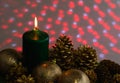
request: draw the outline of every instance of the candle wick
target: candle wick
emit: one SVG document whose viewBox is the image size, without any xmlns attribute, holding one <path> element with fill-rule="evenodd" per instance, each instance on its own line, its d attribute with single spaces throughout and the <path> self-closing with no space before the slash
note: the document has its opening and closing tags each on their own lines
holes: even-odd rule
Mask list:
<svg viewBox="0 0 120 83">
<path fill-rule="evenodd" d="M 38 27 L 34 27 L 33 31 L 34 30 L 39 30 Z"/>
</svg>

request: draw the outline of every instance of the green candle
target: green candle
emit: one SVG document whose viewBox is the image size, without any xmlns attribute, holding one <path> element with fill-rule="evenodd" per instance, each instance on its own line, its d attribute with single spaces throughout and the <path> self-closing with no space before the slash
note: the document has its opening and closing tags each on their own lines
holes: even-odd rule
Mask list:
<svg viewBox="0 0 120 83">
<path fill-rule="evenodd" d="M 26 67 L 27 65 L 27 67 L 32 69 L 34 67 L 40 64 L 40 63 L 48 60 L 48 52 L 49 48 L 48 50 L 49 41 L 49 37 L 47 33 L 39 30 L 37 24 L 37 18 L 35 18 L 35 26 L 33 30 L 25 32 L 23 35 L 23 49 L 24 63 Z"/>
</svg>

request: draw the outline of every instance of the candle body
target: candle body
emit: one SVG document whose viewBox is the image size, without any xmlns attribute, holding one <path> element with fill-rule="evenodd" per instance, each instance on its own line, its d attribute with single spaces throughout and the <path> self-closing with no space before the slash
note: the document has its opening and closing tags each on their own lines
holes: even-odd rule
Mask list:
<svg viewBox="0 0 120 83">
<path fill-rule="evenodd" d="M 42 31 L 38 30 L 30 30 L 32 31 L 25 32 L 23 35 L 23 52 L 24 60 L 23 58 L 24 62 L 24 65 L 28 67 L 28 69 L 31 69 L 40 64 L 40 63 L 48 60 L 48 49 L 49 51 L 48 47 L 49 43 L 49 38 L 48 34 Z"/>
</svg>

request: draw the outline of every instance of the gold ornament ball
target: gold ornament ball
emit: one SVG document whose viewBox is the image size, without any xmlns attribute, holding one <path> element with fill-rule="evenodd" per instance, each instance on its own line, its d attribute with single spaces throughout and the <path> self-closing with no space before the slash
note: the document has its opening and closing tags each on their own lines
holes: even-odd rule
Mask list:
<svg viewBox="0 0 120 83">
<path fill-rule="evenodd" d="M 80 70 L 76 69 L 71 69 L 69 70 L 68 70 L 64 72 L 63 73 L 59 78 L 57 82 L 58 83 L 90 83 L 90 81 L 88 77 L 85 73 Z"/>
<path fill-rule="evenodd" d="M 34 78 L 35 76 L 36 83 L 54 83 L 62 73 L 62 71 L 60 67 L 56 64 L 48 61 L 45 62 L 36 67 L 33 72 Z"/>
<path fill-rule="evenodd" d="M 4 73 L 3 74 L 8 72 L 9 68 L 14 65 L 17 64 L 18 60 L 19 54 L 16 50 L 10 48 L 6 48 L 8 49 L 5 49 L 1 51 L 0 52 L 0 73 Z"/>
</svg>

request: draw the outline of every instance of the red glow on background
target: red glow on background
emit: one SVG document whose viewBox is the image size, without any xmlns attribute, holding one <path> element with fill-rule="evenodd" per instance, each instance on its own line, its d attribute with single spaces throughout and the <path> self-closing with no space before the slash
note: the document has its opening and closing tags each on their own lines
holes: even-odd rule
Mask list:
<svg viewBox="0 0 120 83">
<path fill-rule="evenodd" d="M 85 12 L 89 13 L 90 12 L 90 8 L 87 6 L 84 7 Z"/>
<path fill-rule="evenodd" d="M 7 29 L 8 27 L 8 25 L 2 25 L 2 29 Z"/>
<path fill-rule="evenodd" d="M 75 8 L 75 4 L 74 1 L 70 1 L 69 4 L 69 8 Z"/>
<path fill-rule="evenodd" d="M 12 47 L 12 43 L 14 42 L 16 46 L 14 46 L 14 48 L 18 50 L 18 51 L 22 51 L 22 43 L 21 45 L 22 39 L 22 34 L 28 30 L 32 30 L 34 26 L 33 21 L 34 17 L 37 16 L 40 30 L 42 30 L 46 32 L 50 35 L 50 44 L 49 48 L 53 46 L 57 38 L 62 34 L 68 35 L 72 40 L 75 47 L 79 46 L 79 44 L 89 44 L 94 47 L 98 52 L 99 54 L 103 54 L 106 56 L 110 56 L 108 55 L 114 56 L 113 54 L 120 56 L 120 51 L 119 46 L 120 48 L 120 41 L 119 43 L 120 37 L 120 10 L 119 12 L 120 7 L 120 3 L 116 0 L 34 0 L 36 1 L 28 0 L 14 1 L 9 2 L 11 1 L 2 0 L 0 6 L 0 27 L 1 33 L 0 38 L 0 49 L 3 49 L 8 46 L 8 47 Z"/>
</svg>

